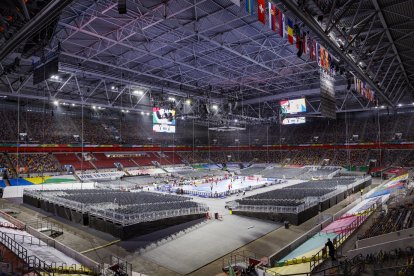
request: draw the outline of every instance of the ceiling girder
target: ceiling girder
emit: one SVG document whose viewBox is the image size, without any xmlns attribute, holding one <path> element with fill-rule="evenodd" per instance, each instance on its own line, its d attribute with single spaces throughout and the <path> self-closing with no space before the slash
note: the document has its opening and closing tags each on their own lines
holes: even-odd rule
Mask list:
<svg viewBox="0 0 414 276">
<path fill-rule="evenodd" d="M 412 84 L 409 79 L 401 59 L 398 51 L 395 45 L 394 40 L 388 28 L 388 26 L 385 19 L 380 6 L 377 0 L 371 0 L 374 6 L 376 11 L 377 11 L 382 25 L 384 29 L 388 39 L 391 44 L 392 49 L 394 52 L 401 68 L 403 74 L 408 85 L 413 91 L 414 89 L 414 88 Z"/>
<path fill-rule="evenodd" d="M 28 22 L 8 40 L 6 42 L 1 48 L 0 53 L 0 62 L 10 53 L 16 49 L 23 41 L 27 40 L 30 36 L 46 26 L 52 22 L 60 13 L 60 11 L 73 1 L 71 0 L 53 0 L 48 3 L 45 7 Z"/>
<path fill-rule="evenodd" d="M 364 81 L 371 86 L 372 89 L 382 97 L 384 101 L 392 107 L 394 107 L 393 103 L 373 81 L 367 76 L 365 72 L 360 69 L 351 58 L 346 55 L 335 43 L 333 43 L 329 37 L 325 35 L 325 34 L 318 24 L 315 22 L 313 18 L 306 14 L 297 6 L 290 1 L 286 0 L 280 0 L 288 9 L 290 11 L 303 22 L 324 42 L 325 46 L 327 46 L 337 54 L 341 59 L 343 61 Z M 274 0 L 271 1 L 274 2 Z"/>
</svg>

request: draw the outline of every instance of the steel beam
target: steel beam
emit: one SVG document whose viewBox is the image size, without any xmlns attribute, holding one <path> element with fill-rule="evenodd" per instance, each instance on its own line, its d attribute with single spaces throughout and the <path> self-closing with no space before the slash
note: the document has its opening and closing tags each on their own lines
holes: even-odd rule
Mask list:
<svg viewBox="0 0 414 276">
<path fill-rule="evenodd" d="M 346 55 L 324 32 L 321 28 L 314 20 L 310 15 L 306 14 L 295 4 L 294 4 L 292 0 L 280 0 L 290 11 L 316 34 L 321 40 L 327 46 L 341 58 L 344 62 L 348 64 L 351 69 L 362 78 L 363 81 L 370 85 L 372 89 L 376 91 L 384 100 L 388 104 L 392 107 L 394 107 L 393 103 L 373 81 L 367 76 L 365 72 L 360 69 L 351 58 Z M 275 3 L 275 0 L 271 1 Z"/>
<path fill-rule="evenodd" d="M 302 90 L 291 92 L 282 93 L 269 96 L 262 97 L 246 100 L 243 101 L 243 104 L 256 104 L 258 103 L 272 101 L 284 99 L 303 96 L 316 95 L 320 93 L 320 88 L 313 88 L 315 89 L 310 89 Z M 334 88 L 338 91 L 345 90 L 347 86 L 348 85 L 340 85 Z"/>
<path fill-rule="evenodd" d="M 143 106 L 148 108 L 149 109 L 135 108 L 131 108 L 119 106 L 115 105 L 115 106 L 109 104 L 97 103 L 85 103 L 85 102 L 81 100 L 65 99 L 58 98 L 55 100 L 60 100 L 67 103 L 71 104 L 75 104 L 78 106 L 91 106 L 95 105 L 106 108 L 110 109 L 121 110 L 128 110 L 132 112 L 139 112 L 143 111 L 147 112 L 152 109 L 150 105 L 143 105 Z M 52 99 L 51 97 L 45 96 L 26 94 L 21 94 L 17 95 L 9 92 L 5 92 L 1 90 L 0 91 L 0 95 L 9 97 L 10 98 L 15 98 L 19 97 L 21 99 L 42 100 L 40 101 L 51 101 Z"/>
<path fill-rule="evenodd" d="M 398 51 L 395 45 L 394 40 L 390 32 L 384 16 L 377 0 L 371 0 L 375 8 L 378 13 L 381 23 L 386 33 L 387 37 L 396 56 L 400 66 L 402 70 L 403 76 L 404 74 L 405 79 L 412 90 L 414 90 L 414 88 L 409 79 Z"/>
<path fill-rule="evenodd" d="M 49 2 L 41 11 L 26 24 L 16 33 L 1 47 L 0 54 L 0 62 L 10 53 L 21 43 L 26 40 L 32 35 L 52 22 L 60 13 L 66 6 L 72 2 L 72 0 L 55 0 Z"/>
<path fill-rule="evenodd" d="M 172 62 L 178 65 L 189 68 L 202 73 L 231 82 L 235 84 L 242 85 L 247 87 L 253 90 L 259 91 L 265 93 L 269 93 L 268 91 L 252 86 L 247 83 L 242 84 L 234 80 L 219 74 L 215 74 L 207 70 L 198 68 L 198 67 L 183 62 L 175 61 L 163 55 L 157 54 L 123 42 L 119 42 L 106 36 L 82 29 L 80 29 L 71 25 L 61 22 L 58 24 L 70 29 L 77 30 L 80 32 L 90 36 L 108 41 L 141 53 L 158 58 L 159 59 L 164 60 L 168 62 Z M 95 61 L 94 59 L 91 60 Z"/>
<path fill-rule="evenodd" d="M 164 91 L 168 92 L 172 95 L 180 96 L 182 97 L 186 97 L 189 95 L 195 99 L 205 99 L 205 97 L 201 96 L 189 91 L 176 89 L 167 87 L 160 85 L 141 83 L 124 79 L 123 82 L 124 84 L 136 86 L 149 88 L 150 89 L 154 89 L 160 91 Z M 110 80 L 115 82 L 119 82 L 119 77 L 112 76 L 108 74 L 105 74 L 101 72 L 83 71 L 82 73 L 98 78 L 102 79 L 102 78 Z M 71 64 L 62 64 L 61 69 L 74 74 L 79 73 L 77 68 L 73 68 Z M 210 98 L 211 102 L 220 104 L 225 103 L 225 99 L 214 98 Z"/>
</svg>

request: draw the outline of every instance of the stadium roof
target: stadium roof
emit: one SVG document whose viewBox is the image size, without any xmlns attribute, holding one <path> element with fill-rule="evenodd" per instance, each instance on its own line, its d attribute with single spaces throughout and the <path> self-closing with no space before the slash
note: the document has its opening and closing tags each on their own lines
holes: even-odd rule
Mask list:
<svg viewBox="0 0 414 276">
<path fill-rule="evenodd" d="M 170 100 L 174 96 L 178 104 L 189 98 L 199 103 L 225 105 L 232 103 L 233 112 L 252 117 L 269 116 L 275 115 L 277 100 L 282 99 L 306 96 L 312 114 L 319 114 L 320 72 L 318 64 L 307 55 L 297 56 L 297 48 L 268 27 L 259 22 L 256 15 L 250 15 L 245 10 L 243 0 L 240 7 L 229 0 L 127 0 L 127 14 L 119 14 L 116 0 L 34 1 L 28 3 L 38 2 L 42 9 L 32 12 L 34 7 L 26 7 L 29 13 L 14 14 L 11 22 L 2 21 L 1 45 L 11 44 L 23 30 L 41 26 L 40 31 L 25 36 L 19 41 L 19 46 L 7 51 L 6 46 L 1 49 L 0 93 L 10 98 L 20 97 L 32 101 L 58 101 L 76 104 L 96 105 L 141 111 L 147 111 L 153 104 Z M 376 102 L 369 102 L 355 91 L 347 90 L 350 73 L 367 82 L 375 90 L 380 105 L 385 104 L 397 108 L 399 103 L 407 103 L 411 105 L 414 80 L 414 22 L 412 16 L 414 9 L 413 1 L 366 0 L 362 1 L 348 0 L 305 1 L 305 7 L 292 6 L 291 1 L 272 1 L 300 26 L 308 31 L 339 60 L 336 78 L 337 111 L 374 109 Z M 59 74 L 37 85 L 33 85 L 33 62 L 55 51 L 59 52 Z M 50 19 L 42 24 L 33 21 L 40 16 Z M 14 9 L 2 7 L 1 13 L 16 13 Z M 51 4 L 58 5 L 59 9 L 47 9 Z"/>
</svg>

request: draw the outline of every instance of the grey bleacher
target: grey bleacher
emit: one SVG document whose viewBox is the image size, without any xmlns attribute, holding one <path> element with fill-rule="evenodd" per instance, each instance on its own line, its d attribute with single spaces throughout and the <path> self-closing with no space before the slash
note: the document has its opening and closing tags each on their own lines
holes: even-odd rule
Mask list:
<svg viewBox="0 0 414 276">
<path fill-rule="evenodd" d="M 290 179 L 295 178 L 299 175 L 303 173 L 305 169 L 303 168 L 280 167 L 271 167 L 273 168 L 268 168 L 262 171 L 261 173 L 262 177 L 267 178 Z"/>
<path fill-rule="evenodd" d="M 146 185 L 150 185 L 156 183 L 160 183 L 162 180 L 162 178 L 156 178 L 152 176 L 145 175 L 143 176 L 139 176 L 125 177 L 119 180 L 111 180 L 99 181 L 96 183 L 96 187 L 100 188 L 111 189 L 121 189 L 133 190 Z"/>
<path fill-rule="evenodd" d="M 317 168 L 313 167 L 311 168 L 305 168 L 304 172 L 299 176 L 298 177 L 298 178 L 303 179 L 310 179 L 314 177 L 322 178 L 326 177 L 334 172 L 339 170 L 339 168 L 337 167 L 321 167 Z"/>
<path fill-rule="evenodd" d="M 154 183 L 157 183 L 161 181 L 161 178 L 155 178 L 152 176 L 136 176 L 132 177 L 126 177 L 122 179 L 122 183 L 124 184 L 129 183 L 135 185 L 146 185 Z"/>
<path fill-rule="evenodd" d="M 335 188 L 323 188 L 317 189 L 311 188 L 307 189 L 301 188 L 288 188 L 290 189 L 282 188 L 284 189 L 279 189 L 259 194 L 258 194 L 248 197 L 250 199 L 303 199 L 307 197 L 318 197 L 326 194 L 331 192 L 335 190 Z"/>
<path fill-rule="evenodd" d="M 218 176 L 226 174 L 223 171 L 219 170 L 213 170 L 201 169 L 197 169 L 199 170 L 187 171 L 183 171 L 175 172 L 185 178 L 199 178 L 211 176 Z"/>
<path fill-rule="evenodd" d="M 285 189 L 298 189 L 302 188 L 306 189 L 315 188 L 335 188 L 338 186 L 346 186 L 353 183 L 355 180 L 355 178 L 341 179 L 343 178 L 332 178 L 334 179 L 330 179 L 314 180 L 305 182 L 294 185 L 293 186 L 285 187 Z"/>
<path fill-rule="evenodd" d="M 179 216 L 181 212 L 173 213 L 174 210 L 182 210 L 184 214 L 190 214 L 203 213 L 208 211 L 208 207 L 203 204 L 194 202 L 191 198 L 177 195 L 164 194 L 144 191 L 140 192 L 131 192 L 109 189 L 70 189 L 66 190 L 43 190 L 25 191 L 26 194 L 51 202 L 58 202 L 72 209 L 89 210 L 89 214 L 96 215 L 103 214 L 108 215 L 110 212 L 110 218 L 123 218 L 122 215 L 131 214 L 135 215 L 152 213 L 154 218 L 158 217 L 157 212 L 162 211 L 169 212 L 168 216 Z M 120 222 L 127 224 L 130 222 Z M 141 219 L 146 220 L 143 216 Z"/>
<path fill-rule="evenodd" d="M 227 202 L 227 207 L 231 209 L 234 214 L 239 214 L 249 216 L 258 216 L 266 219 L 292 222 L 295 226 L 300 224 L 321 212 L 331 207 L 346 198 L 350 192 L 358 191 L 361 187 L 365 187 L 370 183 L 371 177 L 354 177 L 350 178 L 334 177 L 331 179 L 324 179 L 312 180 L 292 185 L 262 193 Z"/>
<path fill-rule="evenodd" d="M 147 204 L 134 205 L 126 206 L 114 209 L 113 211 L 117 213 L 124 214 L 129 214 L 144 213 L 157 211 L 170 210 L 174 210 L 188 208 L 193 208 L 198 206 L 199 205 L 195 202 L 191 201 L 178 201 L 174 202 L 163 202 L 159 203 Z"/>
<path fill-rule="evenodd" d="M 298 206 L 304 203 L 304 199 L 255 199 L 245 198 L 247 199 L 242 199 L 238 201 L 240 204 L 245 205 L 259 205 L 278 206 Z"/>
<path fill-rule="evenodd" d="M 92 204 L 103 203 L 107 202 L 116 203 L 120 205 L 128 205 L 141 204 L 152 203 L 169 202 L 182 201 L 189 200 L 189 198 L 173 195 L 168 195 L 156 193 L 146 192 L 132 193 L 120 191 L 102 192 L 106 190 L 94 190 L 100 192 L 92 193 L 73 193 L 66 195 L 61 195 L 61 197 L 70 200 L 84 204 L 88 205 Z"/>
<path fill-rule="evenodd" d="M 354 182 L 355 182 L 355 178 L 335 178 L 333 179 L 326 179 L 309 181 L 282 188 L 250 196 L 236 201 L 239 205 L 276 206 L 298 206 L 306 202 L 308 198 L 318 198 L 336 191 L 338 187 L 342 185 L 345 186 Z"/>
<path fill-rule="evenodd" d="M 240 175 L 243 176 L 247 176 L 260 174 L 262 171 L 266 169 L 266 167 L 254 166 L 252 167 L 251 167 L 240 170 Z"/>
</svg>

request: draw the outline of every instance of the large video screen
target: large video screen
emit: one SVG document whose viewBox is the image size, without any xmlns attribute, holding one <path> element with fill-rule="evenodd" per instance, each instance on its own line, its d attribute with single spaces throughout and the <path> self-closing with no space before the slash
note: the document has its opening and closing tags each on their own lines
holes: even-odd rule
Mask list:
<svg viewBox="0 0 414 276">
<path fill-rule="evenodd" d="M 299 124 L 306 123 L 306 118 L 304 117 L 296 117 L 294 118 L 287 118 L 283 119 L 282 124 L 283 125 Z"/>
<path fill-rule="evenodd" d="M 176 124 L 175 111 L 175 110 L 166 109 L 155 107 L 153 107 L 153 131 L 156 132 L 175 133 Z"/>
<path fill-rule="evenodd" d="M 306 105 L 305 98 L 301 98 L 301 99 L 290 100 L 286 100 L 280 101 L 280 104 L 282 113 L 287 114 L 294 114 L 304 112 L 306 112 Z"/>
</svg>

